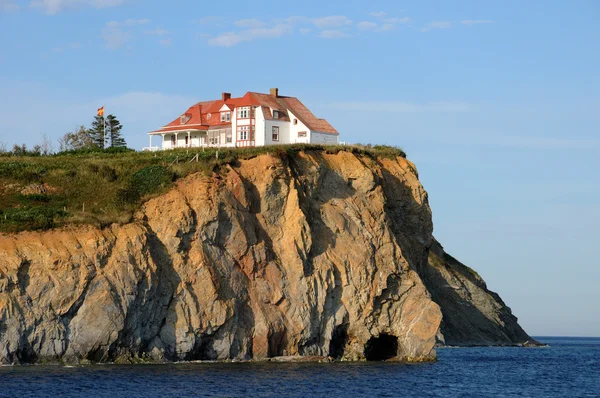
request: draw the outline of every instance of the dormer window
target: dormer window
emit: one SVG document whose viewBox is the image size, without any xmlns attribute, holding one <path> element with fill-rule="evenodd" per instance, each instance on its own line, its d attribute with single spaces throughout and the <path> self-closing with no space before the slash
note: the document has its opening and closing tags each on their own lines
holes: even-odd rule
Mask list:
<svg viewBox="0 0 600 398">
<path fill-rule="evenodd" d="M 221 122 L 230 122 L 231 120 L 231 113 L 229 112 L 221 112 Z"/>
<path fill-rule="evenodd" d="M 185 114 L 183 115 L 181 115 L 180 120 L 180 124 L 185 124 L 189 121 L 191 117 L 189 115 Z"/>
<path fill-rule="evenodd" d="M 279 111 L 277 110 L 273 110 L 273 119 L 279 119 Z"/>
</svg>

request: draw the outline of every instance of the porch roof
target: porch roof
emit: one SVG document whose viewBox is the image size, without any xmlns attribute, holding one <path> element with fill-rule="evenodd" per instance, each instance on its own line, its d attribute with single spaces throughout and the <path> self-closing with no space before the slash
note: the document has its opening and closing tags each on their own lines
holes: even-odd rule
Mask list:
<svg viewBox="0 0 600 398">
<path fill-rule="evenodd" d="M 206 132 L 210 126 L 202 125 L 196 125 L 194 126 L 190 125 L 187 126 L 181 126 L 163 127 L 162 129 L 154 131 L 147 133 L 150 135 L 158 135 L 167 133 L 178 132 Z"/>
</svg>

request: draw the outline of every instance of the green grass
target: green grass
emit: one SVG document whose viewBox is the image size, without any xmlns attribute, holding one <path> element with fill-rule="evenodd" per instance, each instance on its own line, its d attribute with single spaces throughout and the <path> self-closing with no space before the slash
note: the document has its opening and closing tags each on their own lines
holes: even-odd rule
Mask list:
<svg viewBox="0 0 600 398">
<path fill-rule="evenodd" d="M 17 232 L 27 230 L 44 230 L 70 223 L 94 224 L 101 227 L 114 223 L 125 223 L 131 221 L 133 214 L 145 200 L 167 191 L 176 180 L 196 172 L 210 173 L 220 171 L 227 164 L 235 164 L 238 159 L 248 159 L 266 153 L 283 158 L 293 158 L 299 151 L 323 151 L 327 153 L 336 153 L 343 151 L 379 158 L 405 157 L 405 153 L 399 148 L 386 146 L 326 146 L 293 144 L 267 147 L 220 149 L 205 149 L 194 148 L 155 152 L 135 152 L 131 151 L 109 152 L 90 151 L 65 153 L 49 156 L 0 156 L 0 232 Z M 21 194 L 22 189 L 32 184 L 45 184 L 51 188 L 47 192 L 28 195 Z M 198 161 L 191 161 L 198 154 Z"/>
</svg>

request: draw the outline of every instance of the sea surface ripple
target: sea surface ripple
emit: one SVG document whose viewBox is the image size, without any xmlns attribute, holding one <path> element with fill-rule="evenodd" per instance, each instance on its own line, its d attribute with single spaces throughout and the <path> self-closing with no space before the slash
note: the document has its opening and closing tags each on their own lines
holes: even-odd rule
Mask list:
<svg viewBox="0 0 600 398">
<path fill-rule="evenodd" d="M 493 397 L 550 397 L 555 396 L 584 397 L 600 397 L 600 338 L 537 338 L 549 347 L 537 348 L 506 347 L 502 348 L 438 348 L 439 362 L 413 365 L 380 362 L 358 363 L 200 363 L 120 366 L 116 365 L 105 365 L 74 367 L 50 366 L 18 366 L 0 367 L 0 397 L 125 397 L 231 397 L 246 396 L 279 397 L 363 396 L 376 397 Z"/>
</svg>

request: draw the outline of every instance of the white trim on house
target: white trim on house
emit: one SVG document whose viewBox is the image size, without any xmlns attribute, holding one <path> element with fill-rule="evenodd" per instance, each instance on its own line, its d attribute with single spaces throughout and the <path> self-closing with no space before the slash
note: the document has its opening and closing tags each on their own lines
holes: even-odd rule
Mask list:
<svg viewBox="0 0 600 398">
<path fill-rule="evenodd" d="M 154 150 L 152 144 L 152 136 L 160 135 L 162 139 L 160 148 L 165 149 L 211 146 L 220 147 L 242 147 L 300 143 L 336 144 L 340 141 L 334 128 L 323 119 L 318 119 L 296 98 L 279 96 L 277 90 L 271 90 L 271 94 L 249 93 L 240 98 L 232 98 L 224 93 L 221 100 L 200 102 L 190 108 L 180 116 L 195 123 L 179 125 L 180 120 L 176 120 L 165 126 L 160 130 L 150 132 L 150 150 Z M 328 129 L 326 131 L 312 130 L 309 126 Z M 293 113 L 297 111 L 302 117 Z M 232 104 L 243 104 L 238 106 Z"/>
</svg>

